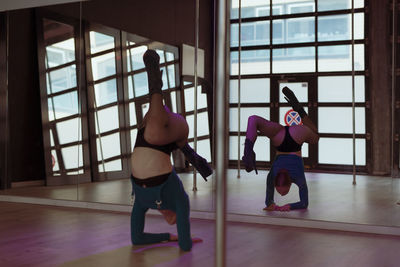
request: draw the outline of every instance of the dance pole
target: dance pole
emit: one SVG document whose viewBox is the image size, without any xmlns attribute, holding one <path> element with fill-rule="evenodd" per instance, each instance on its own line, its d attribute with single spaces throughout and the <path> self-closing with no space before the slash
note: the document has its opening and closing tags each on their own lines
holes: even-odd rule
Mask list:
<svg viewBox="0 0 400 267">
<path fill-rule="evenodd" d="M 392 137 L 391 154 L 391 177 L 394 178 L 394 170 L 395 166 L 394 157 L 395 133 L 395 100 L 396 94 L 395 96 L 396 82 L 396 58 L 397 32 L 397 4 L 396 6 L 397 1 L 395 0 L 394 0 L 392 4 L 393 4 L 392 9 L 393 7 L 392 22 L 392 89 L 392 113 L 391 111 L 392 121 L 391 133 Z"/>
<path fill-rule="evenodd" d="M 198 152 L 197 151 L 197 114 L 198 116 L 197 109 L 197 103 L 198 71 L 197 67 L 198 57 L 199 35 L 199 0 L 195 0 L 195 37 L 194 58 L 194 133 L 193 131 L 194 139 L 194 151 Z M 193 191 L 197 191 L 197 173 L 195 168 L 193 168 Z"/>
<path fill-rule="evenodd" d="M 354 1 L 352 1 L 351 21 L 352 29 L 351 33 L 352 35 L 352 43 L 351 47 L 352 51 L 352 130 L 353 150 L 353 171 L 352 169 L 353 177 L 353 185 L 356 185 L 356 149 L 355 128 L 355 77 L 354 56 L 354 43 L 355 45 L 354 38 Z"/>
<path fill-rule="evenodd" d="M 392 9 L 393 9 L 392 20 L 392 75 L 392 125 L 391 130 L 392 128 L 392 134 L 391 157 L 391 172 L 392 182 L 395 175 L 394 174 L 395 165 L 394 158 L 394 145 L 396 144 L 395 137 L 395 99 L 396 95 L 395 92 L 397 83 L 396 82 L 396 58 L 397 48 L 396 50 L 397 42 L 397 0 L 394 0 L 392 4 L 393 4 Z M 400 205 L 400 200 L 398 200 L 396 205 Z"/>
<path fill-rule="evenodd" d="M 240 178 L 240 145 L 241 147 L 240 140 L 240 136 L 241 128 L 240 130 L 241 118 L 241 25 L 242 21 L 241 14 L 241 0 L 239 0 L 239 9 L 238 7 L 239 12 L 238 17 L 239 15 L 238 34 L 238 153 L 237 170 L 238 170 L 237 174 L 237 178 Z"/>
<path fill-rule="evenodd" d="M 215 57 L 216 61 L 215 68 L 215 93 L 214 98 L 216 115 L 215 118 L 215 160 L 216 196 L 216 221 L 215 234 L 216 238 L 215 249 L 215 267 L 225 267 L 225 259 L 226 231 L 225 227 L 226 221 L 226 171 L 228 163 L 227 159 L 228 123 L 229 119 L 228 104 L 228 100 L 229 56 L 229 33 L 227 29 L 229 26 L 229 12 L 230 0 L 216 0 L 216 34 L 215 38 L 216 42 Z"/>
<path fill-rule="evenodd" d="M 81 105 L 81 91 L 82 65 L 83 67 L 82 60 L 82 8 L 82 2 L 80 2 L 79 27 L 79 38 L 78 36 L 79 44 L 78 48 L 79 50 L 79 57 L 77 62 L 78 72 L 78 89 L 77 93 L 78 107 L 78 134 L 77 165 L 78 172 L 77 177 L 77 198 L 79 201 L 79 169 L 80 165 L 79 162 L 80 156 L 79 149 L 81 145 L 81 140 L 82 135 L 80 134 L 81 130 L 80 125 L 81 127 L 81 112 L 82 114 Z M 83 175 L 84 173 L 84 167 L 83 169 Z"/>
</svg>

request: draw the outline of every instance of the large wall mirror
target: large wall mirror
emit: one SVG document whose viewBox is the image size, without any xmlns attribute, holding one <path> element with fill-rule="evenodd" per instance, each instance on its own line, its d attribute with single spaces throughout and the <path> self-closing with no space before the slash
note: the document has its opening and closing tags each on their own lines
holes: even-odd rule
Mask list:
<svg viewBox="0 0 400 267">
<path fill-rule="evenodd" d="M 9 133 L 0 135 L 2 153 L 7 155 L 8 164 L 2 165 L 2 175 L 7 171 L 8 180 L 2 179 L 2 195 L 7 195 L 127 205 L 131 205 L 130 158 L 138 129 L 149 106 L 147 79 L 142 60 L 143 53 L 150 47 L 160 55 L 163 74 L 164 103 L 174 112 L 182 113 L 189 125 L 189 144 L 197 143 L 197 151 L 211 163 L 213 158 L 213 72 L 214 60 L 213 1 L 201 1 L 199 46 L 204 52 L 204 76 L 196 82 L 192 75 L 182 75 L 182 45 L 195 46 L 194 4 L 184 0 L 148 2 L 117 0 L 111 5 L 107 0 L 94 0 L 83 2 L 12 11 L 1 14 L 0 51 L 1 67 L 0 79 L 1 87 L 0 117 Z M 285 218 L 375 225 L 400 226 L 400 206 L 396 204 L 400 199 L 398 137 L 385 148 L 394 147 L 389 169 L 376 170 L 376 157 L 381 154 L 375 149 L 377 120 L 374 103 L 377 89 L 371 82 L 370 32 L 370 10 L 368 1 L 357 0 L 325 1 L 248 1 L 231 0 L 230 28 L 229 157 L 227 210 L 229 214 L 263 217 Z M 255 145 L 258 173 L 244 171 L 242 162 L 248 116 L 257 115 L 284 125 L 296 120 L 280 91 L 286 85 L 293 90 L 318 128 L 320 140 L 317 145 L 303 145 L 303 157 L 309 193 L 309 209 L 287 213 L 264 211 L 266 177 L 276 154 L 267 137 L 259 136 Z M 179 152 L 171 156 L 190 198 L 192 211 L 214 212 L 215 177 L 206 182 L 197 173 L 196 177 Z M 386 105 L 394 110 L 392 118 L 382 117 L 380 123 L 398 130 L 400 93 L 394 90 L 394 101 L 390 98 Z M 289 194 L 283 197 L 275 192 L 275 203 L 282 204 L 298 201 L 298 189 L 294 184 Z M 8 93 L 8 116 L 5 97 Z M 8 91 L 4 89 L 8 77 Z"/>
<path fill-rule="evenodd" d="M 33 33 L 31 45 L 33 50 L 30 59 L 37 70 L 31 79 L 37 79 L 35 98 L 30 99 L 40 110 L 41 126 L 36 125 L 37 131 L 44 139 L 36 138 L 41 144 L 42 161 L 37 164 L 36 171 L 40 169 L 44 173 L 33 180 L 12 181 L 10 186 L 3 193 L 9 195 L 100 203 L 131 205 L 130 158 L 138 130 L 149 107 L 147 76 L 142 58 L 146 49 L 155 49 L 160 57 L 160 65 L 163 72 L 163 89 L 164 102 L 171 111 L 183 114 L 189 125 L 189 144 L 194 147 L 194 106 L 198 111 L 196 150 L 211 163 L 211 147 L 212 113 L 210 108 L 212 104 L 212 75 L 210 69 L 197 84 L 197 91 L 192 76 L 182 75 L 182 44 L 194 45 L 194 36 L 185 26 L 195 23 L 189 13 L 170 23 L 163 22 L 168 16 L 160 6 L 160 17 L 156 24 L 164 26 L 149 32 L 145 25 L 138 27 L 141 18 L 130 20 L 132 13 L 126 11 L 129 1 L 117 1 L 113 7 L 118 18 L 125 17 L 126 24 L 108 16 L 110 7 L 106 1 L 89 1 L 85 2 L 42 7 L 8 12 L 8 24 L 11 31 L 18 16 L 28 13 L 31 17 L 26 25 Z M 195 178 L 192 169 L 181 152 L 175 151 L 171 157 L 191 200 L 191 209 L 196 210 L 213 211 L 213 179 L 206 183 L 198 174 Z M 213 36 L 206 36 L 204 42 L 210 59 Z M 166 32 L 171 33 L 160 40 L 155 37 Z M 208 20 L 202 27 L 212 26 Z M 182 32 L 182 35 L 174 35 L 175 31 Z M 174 6 L 169 6 L 169 11 L 174 11 Z M 10 32 L 13 37 L 17 32 Z"/>
</svg>

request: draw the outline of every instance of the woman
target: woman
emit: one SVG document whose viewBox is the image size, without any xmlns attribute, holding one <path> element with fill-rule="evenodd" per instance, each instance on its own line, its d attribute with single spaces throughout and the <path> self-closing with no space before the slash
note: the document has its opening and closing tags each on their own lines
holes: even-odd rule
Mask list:
<svg viewBox="0 0 400 267">
<path fill-rule="evenodd" d="M 301 152 L 301 147 L 304 142 L 312 144 L 316 144 L 319 139 L 317 128 L 310 119 L 292 91 L 288 87 L 284 87 L 282 91 L 285 96 L 285 98 L 295 111 L 298 112 L 302 119 L 303 125 L 287 126 L 284 127 L 278 123 L 272 122 L 255 115 L 249 117 L 246 135 L 244 154 L 242 158 L 247 172 L 251 172 L 254 168 L 257 172 L 255 165 L 255 154 L 253 147 L 258 134 L 269 137 L 271 141 L 272 145 L 276 147 L 276 157 L 267 178 L 267 184 L 266 197 L 264 210 L 273 211 L 273 210 L 284 211 L 288 211 L 296 209 L 304 209 L 308 207 L 308 190 L 304 173 L 304 167 Z M 292 183 L 295 183 L 299 188 L 299 193 L 300 201 L 280 206 L 275 204 L 273 199 L 274 193 L 274 188 L 283 196 L 289 192 Z"/>
<path fill-rule="evenodd" d="M 160 56 L 153 50 L 147 50 L 143 57 L 148 77 L 150 100 L 150 107 L 144 119 L 143 127 L 138 131 L 135 146 L 131 156 L 132 174 L 131 178 L 135 199 L 131 217 L 131 239 L 133 244 L 148 244 L 166 241 L 178 241 L 180 248 L 185 251 L 190 251 L 193 242 L 202 242 L 200 238 L 191 238 L 189 216 L 189 200 L 181 181 L 172 167 L 170 156 L 172 150 L 180 148 L 187 158 L 199 171 L 204 178 L 211 174 L 212 170 L 205 160 L 194 152 L 187 143 L 188 126 L 185 120 L 181 115 L 173 113 L 163 104 L 162 91 L 162 75 L 159 65 Z M 168 233 L 144 233 L 145 214 L 149 208 L 156 209 L 162 213 L 169 224 L 176 224 L 178 236 Z"/>
</svg>

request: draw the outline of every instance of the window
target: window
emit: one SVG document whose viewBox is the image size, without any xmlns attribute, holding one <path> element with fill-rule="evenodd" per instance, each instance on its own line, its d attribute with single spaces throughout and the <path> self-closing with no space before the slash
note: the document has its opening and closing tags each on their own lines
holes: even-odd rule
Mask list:
<svg viewBox="0 0 400 267">
<path fill-rule="evenodd" d="M 365 83 L 365 74 L 368 66 L 365 56 L 365 42 L 364 22 L 366 18 L 363 0 L 341 0 L 337 1 L 325 0 L 284 1 L 274 0 L 270 2 L 248 1 L 241 1 L 241 6 L 234 0 L 231 9 L 231 51 L 230 146 L 230 160 L 236 160 L 242 157 L 237 153 L 242 150 L 246 129 L 247 119 L 250 115 L 255 114 L 283 124 L 285 115 L 290 108 L 282 96 L 280 89 L 284 84 L 288 84 L 296 94 L 306 96 L 302 101 L 310 115 L 318 125 L 322 141 L 316 148 L 303 145 L 303 156 L 307 157 L 312 155 L 306 165 L 329 169 L 334 169 L 338 165 L 344 166 L 352 164 L 352 156 L 326 155 L 332 147 L 346 147 L 352 139 L 353 128 L 352 93 L 353 87 L 352 70 L 355 74 L 354 83 L 355 105 L 356 164 L 365 170 L 366 162 L 368 126 L 366 120 L 367 89 Z M 268 157 L 260 159 L 257 152 L 257 160 L 269 162 L 274 153 L 269 147 Z M 239 25 L 241 29 L 241 42 L 239 43 Z M 354 25 L 352 21 L 352 12 L 354 12 Z M 240 115 L 240 126 L 237 124 Z M 239 79 L 241 93 L 239 94 Z M 267 88 L 264 83 L 269 83 Z M 335 149 L 332 151 L 344 151 Z"/>
</svg>

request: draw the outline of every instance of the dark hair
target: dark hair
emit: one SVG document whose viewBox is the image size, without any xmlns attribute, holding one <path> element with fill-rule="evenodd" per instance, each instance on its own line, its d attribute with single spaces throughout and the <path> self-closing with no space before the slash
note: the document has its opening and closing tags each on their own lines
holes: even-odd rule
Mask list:
<svg viewBox="0 0 400 267">
<path fill-rule="evenodd" d="M 292 182 L 292 181 L 288 172 L 286 169 L 280 169 L 275 177 L 274 181 L 275 185 L 275 187 L 279 186 L 280 187 L 290 187 Z"/>
</svg>

